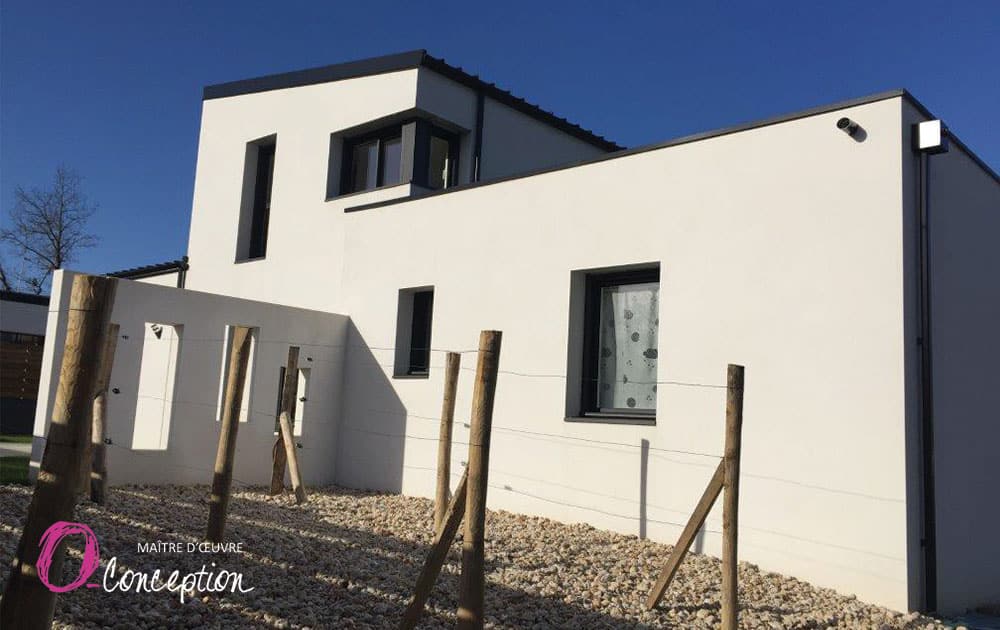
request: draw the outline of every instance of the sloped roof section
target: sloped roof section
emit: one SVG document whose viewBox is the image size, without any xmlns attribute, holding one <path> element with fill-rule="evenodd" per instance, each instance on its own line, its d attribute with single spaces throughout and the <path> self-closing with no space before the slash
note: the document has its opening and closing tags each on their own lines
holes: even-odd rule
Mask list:
<svg viewBox="0 0 1000 630">
<path fill-rule="evenodd" d="M 107 276 L 128 279 L 137 279 L 157 276 L 175 272 L 183 272 L 188 270 L 189 266 L 187 255 L 180 259 L 116 271 L 106 274 Z"/>
<path fill-rule="evenodd" d="M 206 86 L 203 93 L 203 99 L 208 100 L 288 88 L 331 82 L 424 67 L 466 86 L 518 111 L 534 118 L 580 140 L 610 152 L 626 148 L 620 145 L 521 98 L 456 66 L 452 66 L 441 59 L 429 55 L 425 49 L 406 52 L 356 61 Z"/>
</svg>

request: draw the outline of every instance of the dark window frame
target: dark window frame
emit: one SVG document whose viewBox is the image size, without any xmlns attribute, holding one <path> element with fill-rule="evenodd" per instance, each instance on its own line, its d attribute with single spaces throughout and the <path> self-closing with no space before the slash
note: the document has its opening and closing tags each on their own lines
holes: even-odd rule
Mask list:
<svg viewBox="0 0 1000 630">
<path fill-rule="evenodd" d="M 427 140 L 423 152 L 426 156 L 426 168 L 423 174 L 423 186 L 435 190 L 447 189 L 457 185 L 458 181 L 460 139 L 459 134 L 448 131 L 440 127 L 424 121 L 428 127 Z M 433 137 L 446 141 L 448 145 L 448 180 L 444 184 L 443 188 L 434 188 L 430 186 L 430 140 Z M 418 145 L 415 150 L 420 151 L 421 147 Z"/>
<path fill-rule="evenodd" d="M 432 136 L 448 142 L 448 181 L 444 184 L 445 189 L 458 185 L 459 178 L 461 134 L 447 129 L 424 118 L 410 118 L 363 133 L 343 137 L 341 150 L 340 185 L 337 197 L 368 192 L 397 185 L 412 184 L 434 190 L 429 184 L 430 176 L 430 145 Z M 373 141 L 377 142 L 377 167 L 376 184 L 374 188 L 355 189 L 353 185 L 354 155 L 356 147 Z M 386 184 L 384 169 L 384 145 L 388 140 L 401 140 L 400 177 L 398 182 Z"/>
<path fill-rule="evenodd" d="M 385 149 L 385 142 L 392 140 L 399 140 L 401 144 L 401 162 L 405 160 L 406 144 L 403 137 L 403 127 L 406 123 L 400 123 L 381 128 L 361 135 L 344 138 L 343 143 L 340 195 L 344 195 L 375 190 L 384 187 Z M 377 160 L 376 183 L 374 188 L 353 189 L 354 150 L 359 146 L 373 141 L 377 142 Z M 390 186 L 406 183 L 401 164 L 400 180 Z"/>
<path fill-rule="evenodd" d="M 252 204 L 250 210 L 249 236 L 246 260 L 262 259 L 266 257 L 269 223 L 269 218 L 271 207 L 276 155 L 276 137 L 271 139 L 255 143 L 256 154 Z M 262 157 L 268 157 L 265 163 Z"/>
<path fill-rule="evenodd" d="M 421 376 L 429 374 L 433 317 L 434 289 L 430 288 L 413 292 L 410 328 L 410 347 L 406 375 L 413 376 Z M 423 307 L 418 314 L 418 306 Z"/>
<path fill-rule="evenodd" d="M 655 419 L 657 410 L 631 409 L 601 409 L 598 405 L 597 386 L 599 377 L 601 292 L 605 287 L 660 282 L 660 267 L 633 270 L 589 273 L 585 277 L 583 357 L 580 394 L 580 412 L 582 416 L 596 418 Z"/>
</svg>

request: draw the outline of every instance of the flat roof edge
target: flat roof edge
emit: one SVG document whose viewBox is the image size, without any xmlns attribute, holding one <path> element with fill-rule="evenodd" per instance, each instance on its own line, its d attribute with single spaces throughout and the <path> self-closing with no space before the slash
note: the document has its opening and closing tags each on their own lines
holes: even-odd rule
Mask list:
<svg viewBox="0 0 1000 630">
<path fill-rule="evenodd" d="M 203 101 L 339 81 L 420 68 L 424 68 L 450 80 L 481 93 L 498 102 L 577 139 L 608 152 L 622 150 L 623 146 L 522 98 L 456 66 L 447 63 L 444 59 L 433 57 L 424 48 L 400 53 L 302 70 L 274 74 L 253 78 L 206 86 L 203 90 Z"/>
<path fill-rule="evenodd" d="M 418 68 L 427 52 L 423 50 L 414 50 L 389 55 L 301 70 L 272 74 L 254 78 L 239 80 L 206 86 L 203 91 L 203 100 L 209 100 L 228 97 L 336 81 Z"/>
<path fill-rule="evenodd" d="M 420 195 L 393 199 L 345 208 L 344 212 L 354 212 L 421 200 L 427 198 L 515 180 L 589 165 L 611 160 L 737 133 L 858 106 L 895 98 L 906 98 L 926 115 L 931 116 L 928 110 L 905 90 L 896 89 L 776 116 L 654 143 L 553 167 L 547 167 L 492 180 L 469 183 L 442 190 L 428 192 Z"/>
</svg>

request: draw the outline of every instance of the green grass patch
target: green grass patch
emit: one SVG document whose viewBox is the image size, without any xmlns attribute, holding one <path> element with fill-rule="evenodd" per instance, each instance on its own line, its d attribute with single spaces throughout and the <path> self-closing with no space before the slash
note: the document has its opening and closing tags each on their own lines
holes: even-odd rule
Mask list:
<svg viewBox="0 0 1000 630">
<path fill-rule="evenodd" d="M 4 457 L 0 459 L 0 483 L 7 484 L 21 484 L 25 485 L 29 484 L 28 475 L 30 457 Z"/>
<path fill-rule="evenodd" d="M 31 443 L 34 436 L 28 435 L 8 435 L 0 434 L 0 442 L 19 443 Z"/>
</svg>

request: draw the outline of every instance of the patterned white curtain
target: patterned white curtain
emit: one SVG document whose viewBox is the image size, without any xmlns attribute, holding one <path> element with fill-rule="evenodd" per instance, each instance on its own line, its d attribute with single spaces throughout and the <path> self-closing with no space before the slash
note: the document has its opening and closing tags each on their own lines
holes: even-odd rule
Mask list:
<svg viewBox="0 0 1000 630">
<path fill-rule="evenodd" d="M 603 287 L 601 298 L 600 351 L 598 382 L 599 408 L 645 411 L 656 410 L 656 393 L 659 283 L 644 283 Z"/>
</svg>

